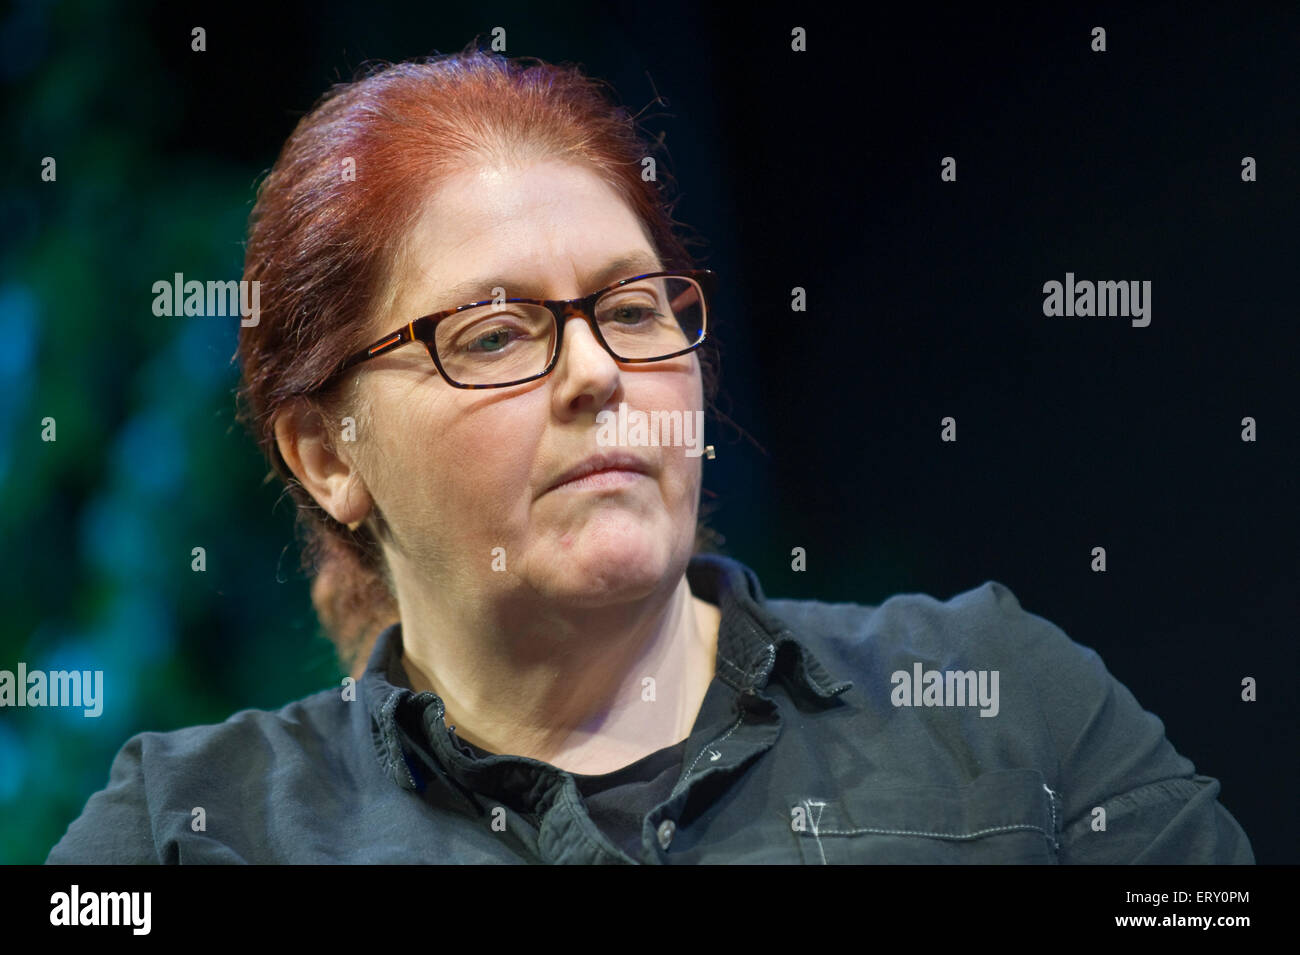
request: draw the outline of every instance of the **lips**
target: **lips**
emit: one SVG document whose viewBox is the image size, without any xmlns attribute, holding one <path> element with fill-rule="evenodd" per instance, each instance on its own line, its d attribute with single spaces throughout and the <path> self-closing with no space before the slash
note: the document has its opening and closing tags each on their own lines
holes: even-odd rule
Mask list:
<svg viewBox="0 0 1300 955">
<path fill-rule="evenodd" d="M 570 482 L 601 471 L 618 470 L 630 471 L 649 476 L 650 469 L 647 463 L 633 455 L 624 453 L 601 453 L 588 458 L 564 472 L 547 488 L 548 492 Z"/>
</svg>

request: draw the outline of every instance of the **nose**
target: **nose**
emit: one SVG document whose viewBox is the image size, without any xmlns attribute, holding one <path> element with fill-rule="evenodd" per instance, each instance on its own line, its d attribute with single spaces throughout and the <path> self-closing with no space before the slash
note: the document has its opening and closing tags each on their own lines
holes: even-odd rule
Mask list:
<svg viewBox="0 0 1300 955">
<path fill-rule="evenodd" d="M 573 305 L 565 307 L 563 339 L 555 370 L 555 396 L 559 407 L 567 413 L 578 412 L 589 406 L 592 411 L 602 409 L 620 385 L 620 366 L 595 336 L 586 316 Z"/>
</svg>

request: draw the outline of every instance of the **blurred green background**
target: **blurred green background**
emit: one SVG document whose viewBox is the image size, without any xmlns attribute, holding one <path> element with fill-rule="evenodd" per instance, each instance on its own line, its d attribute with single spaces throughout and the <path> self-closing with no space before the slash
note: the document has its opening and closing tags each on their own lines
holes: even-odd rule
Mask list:
<svg viewBox="0 0 1300 955">
<path fill-rule="evenodd" d="M 106 701 L 100 718 L 85 718 L 80 709 L 8 709 L 0 720 L 0 862 L 40 862 L 91 793 L 107 784 L 107 762 L 131 734 L 221 720 L 243 706 L 274 707 L 337 680 L 332 648 L 316 632 L 292 541 L 291 509 L 274 506 L 280 490 L 261 481 L 265 469 L 251 441 L 233 421 L 237 318 L 152 318 L 149 289 L 176 270 L 199 279 L 238 278 L 242 270 L 242 239 L 259 164 L 219 158 L 200 141 L 187 151 L 169 141 L 179 120 L 177 78 L 141 69 L 157 60 L 149 34 L 111 5 L 59 4 L 10 7 L 3 31 L 8 159 L 17 170 L 5 182 L 5 251 L 0 282 L 0 476 L 5 573 L 0 578 L 5 617 L 0 637 L 0 668 L 104 670 Z M 41 182 L 38 161 L 48 154 L 57 161 L 55 182 Z M 190 569 L 195 546 L 206 548 L 206 571 Z M 41 421 L 54 418 L 56 441 L 41 440 Z"/>
</svg>

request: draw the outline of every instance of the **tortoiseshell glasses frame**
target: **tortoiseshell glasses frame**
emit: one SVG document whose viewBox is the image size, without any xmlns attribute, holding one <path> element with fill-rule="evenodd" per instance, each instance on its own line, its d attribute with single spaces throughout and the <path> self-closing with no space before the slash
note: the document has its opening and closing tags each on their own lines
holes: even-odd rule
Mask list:
<svg viewBox="0 0 1300 955">
<path fill-rule="evenodd" d="M 569 317 L 579 316 L 585 319 L 594 337 L 615 360 L 626 363 L 644 363 L 667 360 L 696 350 L 707 340 L 709 307 L 716 289 L 716 273 L 710 270 L 679 270 L 646 273 L 621 280 L 585 296 L 569 300 L 546 300 L 526 298 L 488 299 L 438 311 L 411 321 L 347 358 L 321 387 L 325 387 L 356 365 L 388 353 L 406 344 L 417 342 L 424 344 L 441 376 L 452 386 L 465 389 L 478 389 L 508 387 L 539 379 L 551 373 L 557 364 L 563 341 L 563 331 Z M 467 383 L 459 381 L 447 372 L 436 345 L 436 328 L 445 320 L 469 309 L 511 303 L 546 307 L 551 313 L 554 325 L 552 351 L 543 371 L 512 380 L 489 383 Z M 597 304 L 600 299 L 633 283 L 662 278 L 687 279 L 698 292 L 700 309 L 698 337 L 685 347 L 651 357 L 626 357 L 618 353 L 607 341 L 597 322 Z M 683 286 L 688 295 L 691 286 Z"/>
</svg>

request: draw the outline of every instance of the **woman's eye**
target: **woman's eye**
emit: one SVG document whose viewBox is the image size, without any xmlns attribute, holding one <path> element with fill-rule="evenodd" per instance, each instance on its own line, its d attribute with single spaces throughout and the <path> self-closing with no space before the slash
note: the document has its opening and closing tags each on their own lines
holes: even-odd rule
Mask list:
<svg viewBox="0 0 1300 955">
<path fill-rule="evenodd" d="M 510 328 L 500 327 L 474 337 L 469 343 L 468 350 L 472 352 L 494 352 L 502 350 L 511 340 L 511 332 Z"/>
<path fill-rule="evenodd" d="M 647 305 L 621 305 L 613 308 L 608 314 L 613 321 L 622 324 L 634 324 L 652 319 L 658 314 L 653 308 Z"/>
</svg>

